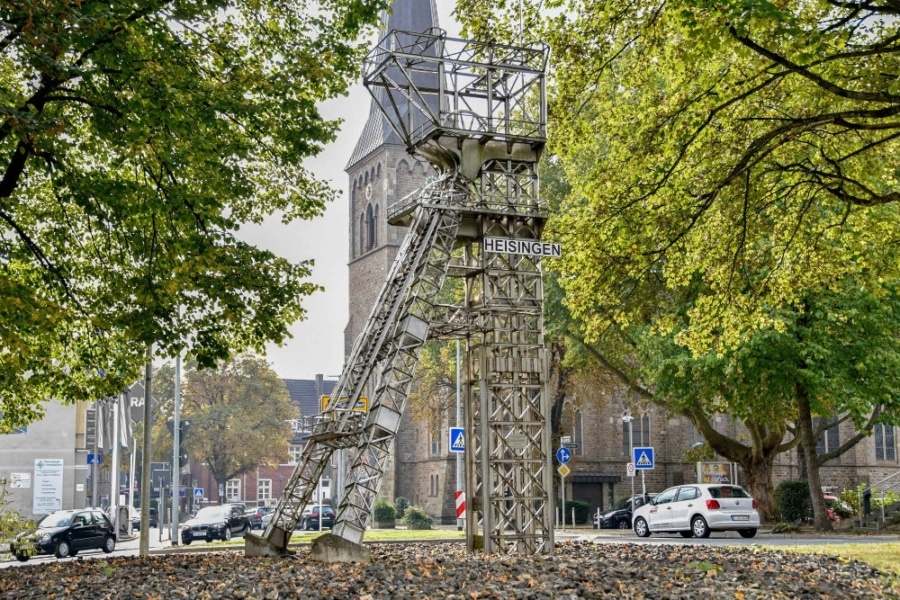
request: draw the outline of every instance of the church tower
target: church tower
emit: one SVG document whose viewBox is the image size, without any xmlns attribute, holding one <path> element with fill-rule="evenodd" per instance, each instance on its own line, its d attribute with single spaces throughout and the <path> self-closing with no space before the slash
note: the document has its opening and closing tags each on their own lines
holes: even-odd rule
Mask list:
<svg viewBox="0 0 900 600">
<path fill-rule="evenodd" d="M 406 228 L 389 225 L 387 221 L 388 209 L 407 196 L 420 190 L 435 173 L 429 163 L 413 156 L 393 130 L 373 99 L 370 105 L 369 116 L 345 169 L 349 177 L 349 315 L 344 334 L 345 356 L 349 355 L 356 339 L 363 331 L 406 233 Z M 422 32 L 439 26 L 435 0 L 394 0 L 392 11 L 383 14 L 382 35 L 391 30 Z M 381 482 L 379 496 L 393 500 L 397 485 L 397 456 Z M 415 425 L 404 417 L 406 436 L 400 434 L 396 443 L 400 443 L 400 437 L 418 437 L 410 430 Z"/>
</svg>

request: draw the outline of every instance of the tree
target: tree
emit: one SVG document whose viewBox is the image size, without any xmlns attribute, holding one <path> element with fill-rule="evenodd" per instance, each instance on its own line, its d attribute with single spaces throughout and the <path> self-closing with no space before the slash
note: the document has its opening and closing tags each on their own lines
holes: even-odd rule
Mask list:
<svg viewBox="0 0 900 600">
<path fill-rule="evenodd" d="M 298 410 L 291 405 L 288 392 L 284 383 L 263 359 L 245 354 L 223 363 L 216 368 L 192 371 L 187 374 L 184 392 L 183 417 L 191 421 L 190 433 L 183 445 L 193 460 L 203 462 L 218 484 L 223 484 L 262 465 L 275 465 L 289 461 L 288 449 L 292 428 L 288 420 L 296 418 Z"/>
<path fill-rule="evenodd" d="M 301 165 L 334 138 L 338 123 L 322 119 L 317 103 L 343 93 L 357 73 L 362 47 L 357 41 L 386 5 L 386 0 L 256 1 L 147 0 L 143 2 L 11 0 L 0 4 L 0 349 L 3 426 L 21 425 L 40 417 L 45 399 L 90 400 L 117 392 L 138 378 L 148 345 L 165 358 L 185 349 L 203 366 L 210 366 L 234 352 L 285 340 L 290 323 L 306 315 L 300 301 L 320 288 L 309 280 L 310 262 L 294 263 L 240 241 L 236 234 L 243 223 L 258 223 L 274 213 L 286 220 L 319 216 L 334 192 Z"/>
<path fill-rule="evenodd" d="M 893 4 L 723 2 L 719 3 L 605 3 L 593 8 L 559 0 L 546 12 L 547 3 L 526 3 L 520 17 L 512 5 L 504 18 L 490 23 L 491 37 L 510 40 L 516 24 L 524 21 L 526 34 L 549 42 L 554 51 L 553 136 L 550 141 L 572 189 L 551 224 L 552 234 L 564 245 L 564 257 L 555 265 L 578 336 L 615 372 L 661 404 L 674 401 L 722 456 L 744 455 L 764 483 L 774 454 L 802 441 L 805 455 L 815 463 L 811 417 L 829 414 L 852 418 L 860 431 L 879 419 L 896 421 L 896 399 L 883 388 L 894 380 L 876 364 L 896 360 L 887 341 L 897 337 L 889 315 L 897 282 L 897 257 L 893 250 L 897 220 L 898 182 L 894 158 L 898 149 L 897 56 L 898 24 Z M 752 432 L 749 446 L 720 436 L 708 423 L 709 414 L 719 411 L 739 416 Z M 875 361 L 864 360 L 866 341 L 843 348 L 826 340 L 871 326 L 877 329 Z M 481 0 L 464 0 L 459 9 L 471 32 L 486 32 L 488 23 Z M 845 395 L 829 390 L 853 388 L 853 371 L 864 364 L 866 384 Z M 880 315 L 869 320 L 859 308 L 871 307 Z M 789 350 L 784 365 L 777 363 L 778 350 Z M 789 430 L 801 436 L 785 441 Z"/>
</svg>

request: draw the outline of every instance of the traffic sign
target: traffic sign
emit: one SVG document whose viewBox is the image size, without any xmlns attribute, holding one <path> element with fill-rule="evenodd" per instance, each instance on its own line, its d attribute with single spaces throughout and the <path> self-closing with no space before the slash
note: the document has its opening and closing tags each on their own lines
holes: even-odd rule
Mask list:
<svg viewBox="0 0 900 600">
<path fill-rule="evenodd" d="M 87 456 L 87 464 L 102 464 L 103 454 L 101 453 L 93 454 L 95 453 L 89 453 Z"/>
<path fill-rule="evenodd" d="M 570 450 L 566 448 L 559 448 L 556 452 L 556 457 L 559 463 L 565 464 L 569 462 L 572 458 L 572 454 Z"/>
<path fill-rule="evenodd" d="M 203 498 L 204 494 L 204 488 L 194 488 L 194 498 L 197 499 Z"/>
<path fill-rule="evenodd" d="M 577 443 L 564 443 L 563 446 L 568 449 L 575 449 L 579 448 L 579 444 Z"/>
<path fill-rule="evenodd" d="M 564 478 L 570 473 L 570 469 L 571 468 L 567 467 L 564 463 L 557 468 L 558 473 Z"/>
<path fill-rule="evenodd" d="M 651 470 L 655 468 L 654 459 L 654 447 L 635 447 L 633 450 L 633 460 L 636 470 Z"/>
<path fill-rule="evenodd" d="M 449 448 L 451 452 L 465 452 L 465 439 L 464 428 L 460 427 L 449 427 Z"/>
<path fill-rule="evenodd" d="M 365 397 L 359 397 L 355 403 L 353 410 L 359 412 L 368 412 L 368 399 Z M 347 397 L 341 397 L 335 407 L 337 409 L 346 409 L 348 405 L 348 401 Z M 320 400 L 321 404 L 321 412 L 325 411 L 330 400 L 330 396 L 326 395 L 323 395 Z"/>
<path fill-rule="evenodd" d="M 627 476 L 630 477 L 635 477 L 636 474 L 635 469 L 635 464 L 632 462 L 628 462 L 626 468 Z"/>
</svg>

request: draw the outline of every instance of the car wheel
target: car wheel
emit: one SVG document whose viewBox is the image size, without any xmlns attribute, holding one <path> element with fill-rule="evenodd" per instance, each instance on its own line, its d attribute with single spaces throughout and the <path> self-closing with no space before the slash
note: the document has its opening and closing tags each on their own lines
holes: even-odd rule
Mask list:
<svg viewBox="0 0 900 600">
<path fill-rule="evenodd" d="M 739 534 L 744 538 L 751 538 L 756 537 L 757 529 L 752 528 L 750 529 L 744 529 L 738 530 Z"/>
<path fill-rule="evenodd" d="M 223 537 L 224 540 L 227 541 L 231 539 L 232 539 L 232 534 L 230 526 L 226 526 L 224 530 Z"/>
<path fill-rule="evenodd" d="M 191 539 L 186 539 L 182 540 L 184 545 L 190 545 L 192 541 Z"/>
<path fill-rule="evenodd" d="M 634 523 L 634 530 L 635 534 L 639 537 L 650 537 L 650 532 L 649 527 L 644 518 L 638 517 Z"/>
<path fill-rule="evenodd" d="M 627 520 L 623 519 L 618 522 L 618 529 L 625 530 L 630 529 L 630 526 Z"/>
<path fill-rule="evenodd" d="M 30 557 L 26 554 L 22 554 L 16 553 L 15 556 L 16 559 L 21 562 L 25 562 L 29 560 Z"/>
<path fill-rule="evenodd" d="M 708 538 L 710 534 L 710 530 L 706 520 L 702 516 L 698 515 L 693 518 L 691 522 L 691 528 L 695 537 L 700 538 Z"/>
<path fill-rule="evenodd" d="M 115 538 L 112 536 L 107 536 L 104 541 L 103 550 L 106 553 L 110 553 L 115 550 L 116 542 Z"/>
<path fill-rule="evenodd" d="M 61 559 L 70 556 L 71 551 L 71 547 L 70 543 L 66 540 L 62 540 L 58 542 L 55 553 L 56 557 Z"/>
<path fill-rule="evenodd" d="M 689 538 L 693 536 L 693 532 L 691 531 L 679 531 L 680 535 L 685 538 Z"/>
<path fill-rule="evenodd" d="M 313 527 L 311 521 L 307 521 L 306 523 L 305 530 L 308 531 L 312 531 L 313 529 Z"/>
</svg>

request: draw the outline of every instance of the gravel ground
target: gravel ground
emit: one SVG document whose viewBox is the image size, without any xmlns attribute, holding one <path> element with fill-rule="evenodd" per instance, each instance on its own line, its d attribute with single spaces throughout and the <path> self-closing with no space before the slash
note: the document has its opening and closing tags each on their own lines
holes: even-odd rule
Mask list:
<svg viewBox="0 0 900 600">
<path fill-rule="evenodd" d="M 386 598 L 443 598 L 452 600 L 513 599 L 651 598 L 716 600 L 721 599 L 826 598 L 840 600 L 866 598 L 900 598 L 900 584 L 864 563 L 823 556 L 803 555 L 754 548 L 670 545 L 594 544 L 587 542 L 560 543 L 551 556 L 503 556 L 469 555 L 461 543 L 371 544 L 372 562 L 366 565 L 324 564 L 312 561 L 307 548 L 300 548 L 295 556 L 275 558 L 246 558 L 241 551 L 92 559 L 25 565 L 0 571 L 0 599 L 38 598 L 42 599 L 85 598 L 169 599 L 173 598 L 214 599 L 228 598 L 277 600 L 287 598 L 380 600 Z"/>
</svg>

